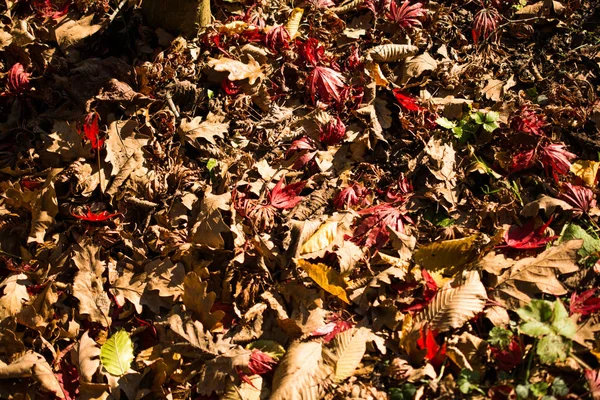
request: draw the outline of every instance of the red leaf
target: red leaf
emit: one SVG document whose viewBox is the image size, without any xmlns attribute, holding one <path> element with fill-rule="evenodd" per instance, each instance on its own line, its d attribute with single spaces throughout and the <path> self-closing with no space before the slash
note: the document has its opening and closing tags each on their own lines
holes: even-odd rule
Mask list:
<svg viewBox="0 0 600 400">
<path fill-rule="evenodd" d="M 498 22 L 501 18 L 499 12 L 494 8 L 484 8 L 479 11 L 476 14 L 473 21 L 473 28 L 472 33 L 475 44 L 478 42 L 479 37 L 488 38 L 496 29 L 498 25 Z"/>
<path fill-rule="evenodd" d="M 498 368 L 503 371 L 509 371 L 521 364 L 523 357 L 523 350 L 521 345 L 517 339 L 514 337 L 506 349 L 502 349 L 495 347 L 491 347 L 491 351 L 493 359 L 495 359 L 498 364 Z"/>
<path fill-rule="evenodd" d="M 404 94 L 401 90 L 396 88 L 397 89 L 393 89 L 393 93 L 396 99 L 400 104 L 403 108 L 409 111 L 424 111 L 425 108 L 417 104 L 415 98 L 409 95 Z"/>
<path fill-rule="evenodd" d="M 572 293 L 570 301 L 570 314 L 580 314 L 584 316 L 594 313 L 600 310 L 600 298 L 591 296 L 596 292 L 597 288 L 594 288 L 589 290 L 585 291 L 579 295 L 575 292 Z"/>
<path fill-rule="evenodd" d="M 250 355 L 250 359 L 248 363 L 248 368 L 253 375 L 262 375 L 271 371 L 276 362 L 271 356 L 255 348 Z"/>
<path fill-rule="evenodd" d="M 67 14 L 70 4 L 71 6 L 72 1 L 63 2 L 62 8 L 53 5 L 52 0 L 34 0 L 32 4 L 35 9 L 39 15 L 45 18 L 59 19 L 60 18 Z"/>
<path fill-rule="evenodd" d="M 544 166 L 549 173 L 551 172 L 552 176 L 558 181 L 558 175 L 565 175 L 570 171 L 571 165 L 571 160 L 577 159 L 576 155 L 567 151 L 564 144 L 551 144 L 541 148 L 541 160 Z"/>
<path fill-rule="evenodd" d="M 319 328 L 310 333 L 311 336 L 323 336 L 323 341 L 326 343 L 330 342 L 338 334 L 347 330 L 353 327 L 352 323 L 348 321 L 345 321 L 336 316 L 334 320 Z"/>
<path fill-rule="evenodd" d="M 594 400 L 600 399 L 600 371 L 596 370 L 585 370 L 585 377 L 590 387 L 590 392 Z"/>
<path fill-rule="evenodd" d="M 282 25 L 274 27 L 267 32 L 265 39 L 265 45 L 274 53 L 279 53 L 280 50 L 285 49 L 289 49 L 289 43 L 291 40 L 291 36 L 288 30 Z"/>
<path fill-rule="evenodd" d="M 364 5 L 367 8 L 372 11 L 375 16 L 378 16 L 389 10 L 391 0 L 365 0 Z"/>
<path fill-rule="evenodd" d="M 338 209 L 345 209 L 351 207 L 359 203 L 359 198 L 355 189 L 355 185 L 350 185 L 352 186 L 348 186 L 342 190 L 335 196 L 333 200 L 334 206 Z"/>
<path fill-rule="evenodd" d="M 534 165 L 535 161 L 535 151 L 533 148 L 532 150 L 520 152 L 513 156 L 511 163 L 509 167 L 509 171 L 513 173 L 530 168 Z"/>
<path fill-rule="evenodd" d="M 100 139 L 99 135 L 98 114 L 94 112 L 90 112 L 85 118 L 83 127 L 84 135 L 91 143 L 93 149 L 98 149 L 102 147 L 104 143 L 104 139 Z M 80 136 L 82 131 L 79 131 Z"/>
<path fill-rule="evenodd" d="M 345 79 L 342 74 L 328 67 L 318 66 L 312 70 L 307 79 L 307 83 L 311 96 L 312 101 L 315 102 L 315 100 L 317 93 L 321 101 L 328 102 L 334 100 L 341 103 L 341 91 L 344 87 Z"/>
<path fill-rule="evenodd" d="M 322 143 L 327 146 L 338 144 L 345 136 L 346 132 L 346 126 L 339 117 L 331 119 L 324 127 L 320 127 L 320 136 L 319 138 Z"/>
<path fill-rule="evenodd" d="M 316 156 L 317 152 L 316 143 L 310 138 L 306 136 L 301 138 L 294 141 L 286 153 L 286 159 L 293 155 L 298 155 L 293 165 L 293 169 L 298 169 L 303 167 L 307 164 Z"/>
<path fill-rule="evenodd" d="M 445 342 L 441 347 L 435 340 L 436 332 L 431 330 L 426 326 L 420 329 L 420 336 L 417 342 L 417 347 L 423 350 L 426 350 L 425 359 L 431 363 L 436 369 L 442 364 L 446 357 L 446 346 Z"/>
<path fill-rule="evenodd" d="M 97 213 L 93 213 L 89 208 L 86 214 L 76 214 L 72 213 L 72 217 L 73 216 L 79 219 L 91 222 L 102 222 L 119 215 L 119 213 L 110 214 L 109 212 L 105 211 L 104 211 Z"/>
<path fill-rule="evenodd" d="M 532 220 L 528 222 L 521 227 L 517 225 L 512 225 L 504 234 L 504 239 L 506 243 L 506 247 L 517 249 L 534 249 L 543 247 L 550 241 L 556 238 L 558 236 L 544 236 L 544 233 L 552 220 L 551 218 L 548 222 L 536 230 L 534 230 L 534 221 Z"/>
<path fill-rule="evenodd" d="M 397 23 L 402 27 L 407 28 L 413 26 L 422 26 L 422 25 L 418 18 L 426 15 L 426 11 L 423 7 L 423 3 L 417 3 L 410 5 L 410 0 L 405 0 L 400 7 L 396 1 L 397 0 L 392 0 L 387 17 Z"/>
<path fill-rule="evenodd" d="M 523 106 L 520 111 L 519 115 L 513 118 L 511 125 L 513 129 L 524 133 L 528 133 L 543 136 L 543 129 L 546 125 L 546 120 L 544 115 L 537 114 L 534 110 L 532 110 L 527 106 Z"/>
<path fill-rule="evenodd" d="M 421 296 L 415 299 L 411 304 L 406 307 L 402 308 L 402 312 L 417 312 L 425 308 L 429 304 L 436 294 L 438 290 L 438 286 L 432 276 L 425 269 L 421 269 L 422 276 L 425 284 L 425 288 Z"/>
<path fill-rule="evenodd" d="M 389 239 L 390 234 L 386 227 L 389 227 L 399 232 L 404 232 L 404 228 L 405 222 L 412 223 L 412 220 L 407 216 L 405 211 L 386 203 L 382 204 L 360 211 L 359 214 L 366 216 L 355 230 L 352 240 L 365 246 L 370 247 L 374 245 L 379 248 L 386 244 Z"/>
<path fill-rule="evenodd" d="M 7 84 L 9 92 L 15 94 L 21 94 L 28 90 L 29 90 L 29 80 L 30 74 L 25 72 L 23 65 L 19 63 L 15 63 L 9 71 L 7 76 L 8 80 Z"/>
<path fill-rule="evenodd" d="M 574 207 L 575 211 L 580 214 L 582 213 L 586 213 L 597 204 L 594 198 L 594 192 L 588 188 L 583 186 L 573 185 L 570 183 L 564 183 L 562 186 L 563 192 L 559 196 L 560 199 L 564 200 Z"/>
<path fill-rule="evenodd" d="M 235 82 L 225 78 L 221 83 L 221 87 L 225 94 L 230 96 L 234 96 L 240 93 L 241 89 L 240 85 L 239 85 Z"/>
<path fill-rule="evenodd" d="M 318 40 L 314 38 L 308 38 L 305 42 L 297 41 L 298 47 L 298 52 L 301 58 L 306 62 L 315 67 L 321 61 L 324 56 L 324 47 L 320 44 Z"/>
<path fill-rule="evenodd" d="M 303 197 L 298 195 L 307 183 L 304 181 L 288 185 L 284 187 L 284 178 L 282 178 L 276 185 L 269 195 L 269 202 L 271 206 L 280 209 L 289 209 L 294 207 L 301 201 Z"/>
</svg>

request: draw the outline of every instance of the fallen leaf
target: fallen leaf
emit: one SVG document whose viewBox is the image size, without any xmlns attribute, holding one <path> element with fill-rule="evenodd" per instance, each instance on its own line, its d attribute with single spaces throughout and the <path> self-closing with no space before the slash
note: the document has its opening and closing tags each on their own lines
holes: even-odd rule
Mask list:
<svg viewBox="0 0 600 400">
<path fill-rule="evenodd" d="M 430 56 L 429 53 L 426 52 L 418 56 L 410 57 L 405 60 L 404 68 L 402 76 L 402 82 L 405 83 L 412 78 L 416 78 L 420 76 L 427 71 L 435 71 L 437 68 L 437 61 Z"/>
<path fill-rule="evenodd" d="M 494 79 L 489 79 L 486 86 L 483 88 L 482 93 L 487 99 L 498 102 L 501 101 L 503 93 L 504 82 L 500 80 Z"/>
<path fill-rule="evenodd" d="M 183 302 L 187 309 L 195 314 L 205 328 L 210 330 L 220 321 L 222 320 L 225 314 L 222 310 L 211 312 L 216 296 L 215 292 L 207 292 L 208 283 L 201 280 L 199 276 L 194 272 L 190 272 L 186 276 L 183 283 Z"/>
<path fill-rule="evenodd" d="M 581 178 L 584 184 L 589 187 L 593 187 L 597 180 L 598 170 L 600 166 L 600 161 L 586 160 L 578 160 L 571 164 L 570 171 L 572 173 L 578 177 Z"/>
<path fill-rule="evenodd" d="M 313 264 L 301 259 L 295 259 L 296 264 L 305 271 L 312 280 L 325 291 L 335 296 L 346 303 L 350 305 L 345 289 L 347 285 L 343 278 L 333 269 L 321 263 Z"/>
<path fill-rule="evenodd" d="M 94 34 L 104 27 L 104 24 L 94 24 L 93 22 L 95 15 L 93 14 L 88 15 L 80 19 L 74 19 L 74 13 L 70 13 L 55 29 L 54 32 L 56 40 L 63 51 L 71 47 L 79 45 L 85 39 Z"/>
<path fill-rule="evenodd" d="M 65 394 L 58 381 L 52 369 L 44 357 L 37 353 L 33 352 L 27 352 L 26 354 L 9 364 L 0 363 L 0 380 L 5 379 L 19 379 L 32 377 L 38 383 L 44 391 L 51 393 L 57 397 L 62 399 L 66 398 Z"/>
<path fill-rule="evenodd" d="M 2 296 L 0 296 L 0 321 L 1 321 L 7 318 L 16 316 L 22 309 L 25 303 L 30 298 L 26 288 L 31 284 L 26 275 L 22 273 L 14 274 L 9 276 L 0 283 L 0 289 L 2 289 Z"/>
<path fill-rule="evenodd" d="M 453 275 L 467 264 L 474 261 L 477 257 L 479 248 L 482 243 L 482 239 L 480 235 L 474 235 L 464 238 L 435 242 L 425 246 L 420 247 L 416 252 L 415 250 L 413 257 L 416 263 L 428 270 L 437 271 L 441 271 L 447 275 Z"/>
<path fill-rule="evenodd" d="M 262 79 L 264 75 L 262 68 L 258 62 L 250 55 L 247 56 L 249 60 L 247 64 L 226 57 L 222 57 L 218 59 L 212 58 L 208 59 L 208 65 L 216 71 L 225 72 L 229 72 L 228 79 L 231 81 L 238 81 L 248 79 L 249 84 L 253 86 L 257 79 Z"/>
</svg>

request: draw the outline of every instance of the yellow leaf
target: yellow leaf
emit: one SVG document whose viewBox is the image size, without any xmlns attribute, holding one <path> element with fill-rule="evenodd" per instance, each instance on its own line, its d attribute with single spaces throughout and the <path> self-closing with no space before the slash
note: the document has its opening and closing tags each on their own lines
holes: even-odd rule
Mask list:
<svg viewBox="0 0 600 400">
<path fill-rule="evenodd" d="M 321 225 L 318 229 L 304 244 L 301 249 L 301 254 L 312 253 L 327 248 L 335 239 L 337 234 L 338 226 L 338 221 L 327 221 Z"/>
<path fill-rule="evenodd" d="M 218 28 L 221 33 L 230 34 L 242 34 L 249 27 L 247 23 L 243 21 L 234 21 L 223 25 Z"/>
<path fill-rule="evenodd" d="M 378 63 L 372 63 L 368 65 L 368 72 L 370 77 L 375 81 L 376 85 L 377 86 L 381 86 L 386 87 L 389 83 L 389 82 L 383 74 Z"/>
<path fill-rule="evenodd" d="M 294 8 L 286 24 L 285 23 L 285 27 L 290 34 L 290 38 L 292 39 L 298 34 L 298 30 L 302 16 L 303 16 L 304 9 L 300 8 Z"/>
<path fill-rule="evenodd" d="M 350 305 L 345 289 L 347 285 L 343 278 L 338 272 L 324 264 L 321 263 L 313 264 L 301 259 L 295 259 L 296 264 L 305 271 L 312 280 L 325 291 L 335 296 L 346 303 Z"/>
<path fill-rule="evenodd" d="M 595 183 L 598 170 L 600 166 L 600 162 L 596 161 L 588 160 L 578 160 L 572 164 L 570 171 L 575 175 L 582 179 L 585 185 L 589 187 L 593 187 Z"/>
<path fill-rule="evenodd" d="M 435 242 L 420 248 L 414 253 L 414 259 L 416 263 L 430 271 L 437 271 L 445 275 L 453 275 L 463 266 L 475 260 L 481 240 L 479 235 L 474 235 L 464 238 Z"/>
</svg>

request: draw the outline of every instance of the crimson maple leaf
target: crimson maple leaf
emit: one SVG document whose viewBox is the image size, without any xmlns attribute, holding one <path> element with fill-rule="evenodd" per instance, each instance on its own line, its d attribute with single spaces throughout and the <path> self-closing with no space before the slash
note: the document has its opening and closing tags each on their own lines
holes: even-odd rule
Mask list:
<svg viewBox="0 0 600 400">
<path fill-rule="evenodd" d="M 94 112 L 90 112 L 85 118 L 83 128 L 83 135 L 89 140 L 91 144 L 93 149 L 100 149 L 104 143 L 104 139 L 99 138 L 98 114 Z M 80 130 L 79 132 L 80 136 L 82 134 Z"/>
<path fill-rule="evenodd" d="M 289 49 L 289 43 L 291 40 L 291 36 L 289 32 L 285 26 L 282 25 L 271 28 L 265 37 L 265 45 L 274 53 L 278 53 L 282 49 Z"/>
<path fill-rule="evenodd" d="M 79 219 L 91 222 L 102 222 L 119 215 L 119 213 L 110 214 L 110 213 L 106 211 L 102 211 L 97 213 L 93 213 L 89 208 L 86 214 L 78 214 L 72 213 L 72 217 L 73 216 Z"/>
<path fill-rule="evenodd" d="M 600 370 L 585 370 L 585 377 L 590 387 L 590 392 L 594 400 L 600 399 Z"/>
<path fill-rule="evenodd" d="M 370 203 L 366 197 L 369 191 L 361 185 L 356 183 L 355 183 L 339 191 L 333 200 L 334 206 L 338 209 L 345 209 L 356 205 L 360 203 L 363 205 L 367 205 Z"/>
<path fill-rule="evenodd" d="M 346 132 L 346 127 L 342 120 L 338 117 L 332 119 L 323 127 L 322 125 L 320 128 L 320 134 L 319 138 L 322 143 L 327 146 L 338 144 L 345 136 Z"/>
<path fill-rule="evenodd" d="M 530 168 L 534 165 L 535 161 L 535 149 L 531 149 L 533 150 L 523 151 L 518 153 L 512 157 L 511 163 L 509 167 L 509 171 L 513 173 Z"/>
<path fill-rule="evenodd" d="M 570 299 L 570 314 L 580 314 L 584 316 L 594 313 L 600 310 L 600 298 L 596 297 L 592 297 L 598 288 L 593 288 L 588 290 L 587 290 L 578 295 L 576 292 L 573 292 Z"/>
<path fill-rule="evenodd" d="M 496 361 L 500 370 L 505 371 L 509 371 L 521 364 L 523 357 L 523 349 L 521 343 L 517 339 L 513 337 L 507 348 L 503 349 L 493 346 L 491 348 L 491 352 L 493 357 Z"/>
<path fill-rule="evenodd" d="M 533 134 L 541 136 L 543 135 L 543 129 L 546 125 L 546 120 L 545 116 L 537 113 L 528 106 L 522 106 L 519 115 L 514 116 L 511 124 L 512 128 L 520 132 Z"/>
<path fill-rule="evenodd" d="M 303 42 L 299 40 L 295 41 L 298 47 L 298 53 L 302 60 L 315 67 L 317 66 L 319 62 L 323 60 L 325 50 L 318 40 L 314 38 L 310 38 Z"/>
<path fill-rule="evenodd" d="M 15 63 L 8 72 L 7 77 L 7 85 L 9 93 L 16 94 L 21 94 L 28 90 L 29 90 L 29 78 L 31 74 L 25 72 L 23 65 L 19 63 Z"/>
<path fill-rule="evenodd" d="M 547 223 L 537 229 L 534 229 L 534 221 L 532 220 L 520 227 L 517 225 L 512 225 L 504 234 L 504 239 L 506 243 L 506 246 L 497 246 L 500 247 L 508 247 L 516 249 L 534 249 L 543 247 L 550 241 L 556 238 L 558 236 L 544 236 L 544 233 L 550 224 L 552 220 L 551 218 Z"/>
<path fill-rule="evenodd" d="M 558 175 L 565 175 L 570 171 L 571 165 L 571 160 L 577 159 L 576 155 L 567 151 L 564 144 L 551 144 L 541 148 L 541 160 L 548 174 L 553 176 L 556 181 L 558 181 Z"/>
<path fill-rule="evenodd" d="M 415 98 L 409 95 L 404 94 L 401 90 L 396 88 L 393 91 L 394 96 L 403 108 L 409 111 L 424 111 L 425 108 L 417 104 Z"/>
<path fill-rule="evenodd" d="M 583 186 L 573 185 L 570 183 L 564 183 L 562 186 L 563 191 L 559 197 L 574 207 L 575 212 L 578 214 L 586 213 L 597 204 L 594 198 L 594 192 L 588 188 Z"/>
<path fill-rule="evenodd" d="M 270 205 L 278 209 L 289 209 L 294 207 L 304 198 L 298 195 L 306 185 L 306 181 L 299 182 L 285 186 L 284 178 L 282 178 L 273 189 L 268 196 Z"/>
<path fill-rule="evenodd" d="M 33 0 L 32 4 L 34 8 L 41 17 L 47 18 L 58 19 L 62 17 L 67 14 L 70 4 L 71 6 L 72 1 L 64 1 L 62 5 L 54 5 L 52 0 Z"/>
<path fill-rule="evenodd" d="M 426 11 L 423 7 L 423 3 L 416 3 L 412 6 L 409 0 L 404 1 L 401 6 L 394 0 L 393 0 L 390 5 L 389 13 L 387 14 L 388 18 L 399 24 L 401 27 L 406 28 L 414 26 L 422 26 L 422 25 L 418 18 L 426 15 Z"/>
<path fill-rule="evenodd" d="M 372 11 L 375 16 L 378 16 L 388 10 L 389 10 L 391 0 L 365 0 L 364 4 L 364 8 L 365 7 Z"/>
<path fill-rule="evenodd" d="M 421 328 L 419 332 L 420 336 L 417 342 L 417 346 L 419 349 L 426 350 L 425 359 L 428 361 L 436 368 L 440 367 L 444 361 L 446 357 L 446 342 L 441 346 L 436 342 L 435 338 L 437 335 L 436 331 L 431 330 L 426 326 Z"/>
<path fill-rule="evenodd" d="M 293 169 L 297 169 L 301 168 L 310 162 L 315 157 L 317 153 L 317 149 L 316 144 L 310 137 L 305 136 L 292 142 L 290 147 L 286 153 L 286 159 L 292 156 L 298 155 L 293 165 Z"/>
<path fill-rule="evenodd" d="M 307 83 L 311 96 L 312 101 L 315 102 L 317 93 L 321 101 L 328 102 L 332 100 L 332 99 L 338 102 L 341 102 L 341 91 L 344 87 L 345 83 L 345 79 L 342 74 L 328 67 L 320 66 L 316 66 L 310 73 L 307 79 Z"/>
<path fill-rule="evenodd" d="M 480 36 L 486 39 L 496 30 L 501 16 L 495 8 L 490 7 L 488 8 L 484 8 L 477 12 L 474 18 L 473 28 L 472 33 L 474 42 L 477 43 Z"/>
<path fill-rule="evenodd" d="M 405 210 L 397 208 L 390 204 L 385 203 L 360 211 L 359 214 L 365 216 L 358 227 L 355 230 L 352 241 L 359 243 L 367 247 L 375 246 L 379 248 L 385 245 L 389 239 L 390 233 L 387 228 L 389 227 L 399 232 L 404 233 L 405 222 L 412 223 L 412 220 L 406 214 Z"/>
<path fill-rule="evenodd" d="M 269 355 L 255 348 L 250 355 L 250 359 L 248 363 L 248 368 L 253 375 L 262 375 L 271 371 L 273 367 L 277 362 Z"/>
</svg>

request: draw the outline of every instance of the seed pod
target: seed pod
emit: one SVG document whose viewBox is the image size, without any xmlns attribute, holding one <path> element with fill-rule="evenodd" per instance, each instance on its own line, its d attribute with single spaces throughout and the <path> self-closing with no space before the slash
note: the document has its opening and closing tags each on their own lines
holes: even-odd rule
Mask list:
<svg viewBox="0 0 600 400">
<path fill-rule="evenodd" d="M 418 51 L 418 47 L 411 45 L 389 44 L 382 45 L 376 46 L 367 51 L 367 56 L 370 57 L 373 61 L 380 62 L 395 62 L 400 61 L 408 57 L 414 55 Z"/>
<path fill-rule="evenodd" d="M 300 8 L 294 8 L 286 24 L 285 23 L 285 27 L 290 34 L 291 40 L 297 35 L 301 19 L 303 15 L 304 9 Z"/>
<path fill-rule="evenodd" d="M 353 0 L 349 2 L 348 2 L 337 7 L 330 8 L 329 10 L 339 15 L 347 13 L 356 9 L 366 1 L 364 0 Z"/>
</svg>

